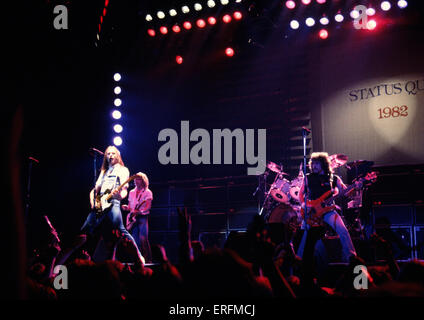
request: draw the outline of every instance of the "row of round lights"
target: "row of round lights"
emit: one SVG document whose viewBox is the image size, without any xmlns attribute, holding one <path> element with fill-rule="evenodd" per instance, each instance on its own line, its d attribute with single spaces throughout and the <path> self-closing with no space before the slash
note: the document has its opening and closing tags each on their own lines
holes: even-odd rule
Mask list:
<svg viewBox="0 0 424 320">
<path fill-rule="evenodd" d="M 111 115 L 114 120 L 114 121 L 119 120 L 122 118 L 122 114 L 119 108 L 122 104 L 122 100 L 118 97 L 121 95 L 122 91 L 121 87 L 117 84 L 114 88 L 115 99 L 114 100 L 114 106 L 117 107 L 113 110 Z M 116 146 L 121 146 L 123 142 L 123 138 L 119 135 L 123 132 L 123 127 L 120 123 L 116 122 L 115 122 L 113 126 L 113 130 L 116 135 L 113 138 L 113 144 Z M 120 82 L 122 78 L 120 74 L 116 72 L 113 76 L 114 81 L 118 83 Z"/>
<path fill-rule="evenodd" d="M 305 25 L 312 28 L 316 23 L 315 19 L 311 17 L 305 18 Z M 391 7 L 390 1 L 383 1 L 380 6 L 383 11 L 388 11 Z M 367 29 L 372 30 L 376 28 L 377 24 L 376 20 L 369 20 L 367 23 Z M 339 23 L 344 22 L 344 16 L 339 12 L 334 16 L 334 20 Z M 291 20 L 290 25 L 291 29 L 299 29 L 300 25 L 299 21 L 295 20 Z M 350 13 L 350 17 L 353 19 L 359 18 L 360 14 L 358 10 L 353 9 Z M 319 19 L 320 25 L 328 25 L 330 21 L 325 15 Z M 399 8 L 403 9 L 407 7 L 408 3 L 404 0 L 400 0 L 398 3 Z M 376 12 L 374 8 L 370 7 L 365 11 L 368 16 L 373 16 Z"/>
<path fill-rule="evenodd" d="M 206 27 L 208 23 L 210 25 L 214 25 L 218 22 L 216 18 L 211 16 L 207 19 L 207 23 L 204 19 L 198 19 L 196 22 L 197 27 L 202 29 Z M 230 14 L 226 14 L 222 17 L 222 21 L 225 23 L 230 23 L 234 17 L 235 20 L 241 20 L 242 18 L 242 13 L 238 11 L 237 11 L 233 13 L 233 18 Z M 184 29 L 188 30 L 192 29 L 192 24 L 190 21 L 186 21 L 181 25 Z M 174 33 L 178 33 L 182 30 L 181 27 L 177 24 L 176 24 L 171 28 Z M 161 26 L 158 31 L 162 34 L 167 34 L 169 29 L 165 26 Z M 148 34 L 153 37 L 156 35 L 156 31 L 151 28 L 147 30 Z"/>
<path fill-rule="evenodd" d="M 286 7 L 289 9 L 294 9 L 296 6 L 296 2 L 292 0 L 289 0 L 285 2 Z M 313 0 L 301 0 L 301 3 L 305 5 L 309 5 L 312 1 Z M 317 0 L 315 1 L 319 4 L 325 4 L 326 2 L 326 0 Z"/>
<path fill-rule="evenodd" d="M 382 1 L 380 5 L 381 9 L 384 11 L 389 11 L 391 7 L 391 3 L 388 1 Z M 296 2 L 292 0 L 289 0 L 285 2 L 286 7 L 291 10 L 295 9 L 296 5 Z M 409 3 L 405 0 L 398 0 L 397 3 L 398 7 L 402 9 L 407 7 Z M 301 0 L 301 1 L 304 5 L 308 5 L 313 1 L 311 0 Z M 317 4 L 322 4 L 326 3 L 326 0 L 316 0 Z"/>
<path fill-rule="evenodd" d="M 185 5 L 181 7 L 181 11 L 183 14 L 187 14 L 191 11 L 189 6 Z M 192 8 L 196 11 L 200 11 L 204 8 L 203 7 L 200 3 L 195 3 Z M 158 11 L 156 14 L 157 18 L 161 19 L 165 19 L 166 15 L 164 11 Z M 168 11 L 169 15 L 172 17 L 179 15 L 177 10 L 173 8 Z M 212 0 L 208 0 L 206 4 L 207 4 L 207 7 L 212 8 L 216 6 L 216 1 Z M 147 14 L 145 18 L 147 22 L 148 21 L 152 21 L 153 20 L 153 16 L 151 14 Z M 229 0 L 220 0 L 221 5 L 227 5 L 229 4 Z M 237 0 L 234 2 L 239 3 L 243 0 Z"/>
</svg>

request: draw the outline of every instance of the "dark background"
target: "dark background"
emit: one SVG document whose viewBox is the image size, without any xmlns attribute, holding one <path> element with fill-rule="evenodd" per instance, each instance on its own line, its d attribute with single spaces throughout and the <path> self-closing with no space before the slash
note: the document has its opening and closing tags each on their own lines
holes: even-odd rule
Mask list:
<svg viewBox="0 0 424 320">
<path fill-rule="evenodd" d="M 161 144 L 157 140 L 159 131 L 165 128 L 174 128 L 179 132 L 180 120 L 189 120 L 191 129 L 200 128 L 267 128 L 267 159 L 284 165 L 292 177 L 296 176 L 302 152 L 299 136 L 301 126 L 310 126 L 319 94 L 310 70 L 321 47 L 344 41 L 352 34 L 351 27 L 344 24 L 336 29 L 333 24 L 329 28 L 331 37 L 325 42 L 316 37 L 317 26 L 310 32 L 304 28 L 296 32 L 289 29 L 286 25 L 291 15 L 300 15 L 299 11 L 289 14 L 280 1 L 244 1 L 237 5 L 243 15 L 243 20 L 225 25 L 219 21 L 215 31 L 203 30 L 177 35 L 147 37 L 144 15 L 149 12 L 153 14 L 161 7 L 165 11 L 178 1 L 111 1 L 97 41 L 96 36 L 104 1 L 32 1 L 24 4 L 11 15 L 8 31 L 11 45 L 4 47 L 11 59 L 5 60 L 8 69 L 12 110 L 22 107 L 24 127 L 20 141 L 22 199 L 24 199 L 28 180 L 28 157 L 32 156 L 41 162 L 33 165 L 31 185 L 31 208 L 28 219 L 29 247 L 36 247 L 40 241 L 44 223 L 41 218 L 46 213 L 63 236 L 77 232 L 86 217 L 89 207 L 88 195 L 93 183 L 93 158 L 88 151 L 91 146 L 103 150 L 112 143 L 112 124 L 109 113 L 113 102 L 113 73 L 122 73 L 124 144 L 120 149 L 125 163 L 132 173 L 142 171 L 147 173 L 152 184 L 172 180 L 246 175 L 247 165 L 197 166 L 190 165 L 162 166 L 157 159 L 157 152 Z M 409 7 L 402 12 L 394 6 L 391 11 L 390 22 L 380 31 L 387 34 L 391 32 L 406 34 L 413 40 L 422 41 L 422 1 L 409 1 Z M 53 25 L 53 7 L 58 4 L 65 4 L 69 11 L 69 30 L 54 30 Z M 346 13 L 353 1 L 327 1 L 327 13 L 342 8 Z M 315 143 L 308 136 L 308 152 L 320 149 L 319 132 Z M 233 58 L 225 57 L 222 50 L 231 45 L 237 52 Z M 175 62 L 176 53 L 184 56 L 184 63 L 178 66 Z M 373 37 L 377 34 L 370 33 L 356 37 Z M 250 199 L 252 190 L 248 189 L 245 196 Z M 228 10 L 217 5 L 216 10 Z"/>
</svg>

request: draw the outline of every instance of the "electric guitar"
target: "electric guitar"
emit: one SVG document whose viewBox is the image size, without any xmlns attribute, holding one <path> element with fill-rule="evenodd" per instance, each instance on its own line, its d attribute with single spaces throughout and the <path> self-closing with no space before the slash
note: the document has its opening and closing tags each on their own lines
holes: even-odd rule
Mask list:
<svg viewBox="0 0 424 320">
<path fill-rule="evenodd" d="M 314 200 L 306 200 L 307 214 L 306 221 L 311 227 L 318 226 L 322 226 L 323 222 L 322 218 L 324 214 L 339 208 L 336 204 L 331 204 L 334 200 L 338 198 L 346 195 L 350 193 L 356 186 L 356 182 L 351 185 L 349 185 L 346 189 L 342 190 L 336 195 L 332 195 L 332 191 L 330 190 L 326 192 L 318 198 Z M 377 178 L 376 172 L 372 172 L 363 177 L 356 180 L 362 182 L 367 181 L 370 183 L 374 183 Z M 304 220 L 305 218 L 304 206 L 302 205 L 301 214 Z"/>
<path fill-rule="evenodd" d="M 136 217 L 140 214 L 142 214 L 143 213 L 139 212 L 140 207 L 145 203 L 146 203 L 147 200 L 144 200 L 135 207 L 133 211 L 128 214 L 127 219 L 126 228 L 127 230 L 131 230 L 136 221 Z"/>
<path fill-rule="evenodd" d="M 95 201 L 95 212 L 100 215 L 101 214 L 113 204 L 111 203 L 112 197 L 112 191 L 111 189 L 107 189 L 103 194 L 100 194 L 96 196 Z M 117 188 L 118 192 L 119 193 L 120 193 L 123 187 L 137 177 L 137 175 L 134 175 L 129 177 L 126 181 Z"/>
</svg>

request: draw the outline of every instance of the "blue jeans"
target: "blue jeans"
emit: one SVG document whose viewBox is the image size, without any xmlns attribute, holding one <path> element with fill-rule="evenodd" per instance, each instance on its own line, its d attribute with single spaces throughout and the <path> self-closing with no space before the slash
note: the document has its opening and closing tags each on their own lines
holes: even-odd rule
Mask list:
<svg viewBox="0 0 424 320">
<path fill-rule="evenodd" d="M 140 215 L 136 217 L 136 221 L 133 226 L 133 227 L 130 232 L 136 243 L 139 249 L 145 258 L 147 262 L 151 262 L 151 250 L 148 238 L 148 215 Z"/>
<path fill-rule="evenodd" d="M 92 211 L 88 216 L 81 229 L 82 233 L 88 233 L 91 235 L 95 234 L 100 234 L 102 238 L 99 243 L 93 255 L 93 261 L 98 262 L 110 259 L 115 259 L 116 248 L 118 239 L 113 235 L 112 231 L 118 230 L 123 237 L 127 238 L 134 247 L 133 249 L 137 252 L 138 262 L 144 262 L 144 258 L 141 254 L 133 238 L 125 228 L 123 224 L 121 211 L 120 208 L 120 202 L 116 200 L 112 200 L 112 204 L 111 208 L 106 210 L 103 214 L 99 215 Z"/>
<path fill-rule="evenodd" d="M 347 229 L 342 219 L 339 214 L 335 211 L 331 211 L 323 216 L 323 221 L 327 223 L 338 235 L 340 239 L 342 248 L 342 254 L 343 262 L 349 262 L 349 260 L 352 255 L 356 255 L 356 252 L 352 242 L 351 238 Z M 306 229 L 301 240 L 298 250 L 297 254 L 299 257 L 303 257 L 308 231 Z"/>
</svg>

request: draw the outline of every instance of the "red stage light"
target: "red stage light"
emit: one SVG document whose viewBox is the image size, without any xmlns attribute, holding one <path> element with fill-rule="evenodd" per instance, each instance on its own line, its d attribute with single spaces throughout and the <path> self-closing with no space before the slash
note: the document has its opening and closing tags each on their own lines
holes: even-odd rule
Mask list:
<svg viewBox="0 0 424 320">
<path fill-rule="evenodd" d="M 231 20 L 231 16 L 227 14 L 223 16 L 223 20 L 225 23 L 229 23 Z"/>
<path fill-rule="evenodd" d="M 328 37 L 328 31 L 324 29 L 321 29 L 319 32 L 319 37 L 322 39 L 327 39 Z"/>
<path fill-rule="evenodd" d="M 190 22 L 186 21 L 185 23 L 184 21 L 183 27 L 188 30 L 191 29 L 192 26 Z"/>
<path fill-rule="evenodd" d="M 232 57 L 234 55 L 234 51 L 231 47 L 227 47 L 229 48 L 226 48 L 225 53 L 227 56 Z"/>
<path fill-rule="evenodd" d="M 178 64 L 182 64 L 183 60 L 183 58 L 182 57 L 178 55 L 177 57 L 176 55 L 176 61 Z"/>
<path fill-rule="evenodd" d="M 305 5 L 309 5 L 311 2 L 311 0 L 302 0 L 302 3 Z"/>
<path fill-rule="evenodd" d="M 174 25 L 172 28 L 172 30 L 176 33 L 180 32 L 181 30 L 181 29 L 178 25 Z"/>
<path fill-rule="evenodd" d="M 209 17 L 208 19 L 208 23 L 212 25 L 215 25 L 216 23 L 216 19 L 213 17 Z"/>
<path fill-rule="evenodd" d="M 168 32 L 167 28 L 165 26 L 161 26 L 163 27 L 160 27 L 160 32 L 163 34 L 167 34 Z"/>
<path fill-rule="evenodd" d="M 286 1 L 286 7 L 289 9 L 294 9 L 296 5 L 296 3 L 294 1 L 290 0 L 288 1 Z"/>
<path fill-rule="evenodd" d="M 206 26 L 206 22 L 202 19 L 198 19 L 196 23 L 199 28 L 204 28 Z"/>
<path fill-rule="evenodd" d="M 155 34 L 155 30 L 151 29 L 147 29 L 149 30 L 147 31 L 150 36 L 154 37 L 156 33 Z"/>
<path fill-rule="evenodd" d="M 242 13 L 238 11 L 235 11 L 233 15 L 234 19 L 238 20 L 242 19 Z"/>
</svg>

